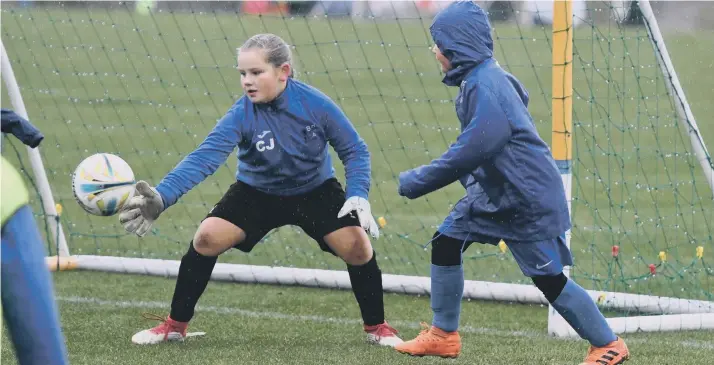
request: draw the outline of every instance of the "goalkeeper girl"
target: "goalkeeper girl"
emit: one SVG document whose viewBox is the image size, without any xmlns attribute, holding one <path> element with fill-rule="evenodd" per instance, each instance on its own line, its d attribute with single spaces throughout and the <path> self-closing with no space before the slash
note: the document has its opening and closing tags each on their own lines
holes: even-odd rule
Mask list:
<svg viewBox="0 0 714 365">
<path fill-rule="evenodd" d="M 430 28 L 435 45 L 433 50 L 445 73 L 443 83 L 460 88 L 455 101 L 456 113 L 461 123 L 461 134 L 443 155 L 429 164 L 401 173 L 399 177 L 399 194 L 410 199 L 416 199 L 459 180 L 467 192 L 457 203 L 433 236 L 431 258 L 431 307 L 433 311 L 433 324 L 414 339 L 396 346 L 397 351 L 413 355 L 458 356 L 462 347 L 458 331 L 461 301 L 464 287 L 462 253 L 474 242 L 495 244 L 504 239 L 524 275 L 529 276 L 551 304 L 578 333 L 591 344 L 585 365 L 618 365 L 630 356 L 624 341 L 615 335 L 586 291 L 563 274 L 563 266 L 572 265 L 571 252 L 565 244 L 564 235 L 571 225 L 564 188 L 558 169 L 547 145 L 539 136 L 527 108 L 528 95 L 522 84 L 513 76 L 502 69 L 493 57 L 493 43 L 488 17 L 480 7 L 471 1 L 459 1 L 451 4 L 436 16 Z"/>
<path fill-rule="evenodd" d="M 169 315 L 160 325 L 134 334 L 132 341 L 138 344 L 152 344 L 185 338 L 188 323 L 194 315 L 194 309 L 208 282 L 219 255 L 233 247 L 249 253 L 270 230 L 287 225 L 299 226 L 327 252 L 340 257 L 346 262 L 352 288 L 360 309 L 369 342 L 390 347 L 402 342 L 384 319 L 382 276 L 366 230 L 376 239 L 380 235 L 368 201 L 370 182 L 370 156 L 366 145 L 346 116 L 332 100 L 320 91 L 292 78 L 291 49 L 280 37 L 270 34 L 258 34 L 247 40 L 238 50 L 237 62 L 245 95 L 232 106 L 199 146 L 179 163 L 155 188 L 142 181 L 137 182 L 135 195 L 120 214 L 119 219 L 127 231 L 144 236 L 161 213 L 177 202 L 180 197 L 217 170 L 238 146 L 238 170 L 235 182 L 202 221 L 181 261 Z M 327 143 L 335 149 L 346 170 L 346 192 L 335 177 Z"/>
</svg>

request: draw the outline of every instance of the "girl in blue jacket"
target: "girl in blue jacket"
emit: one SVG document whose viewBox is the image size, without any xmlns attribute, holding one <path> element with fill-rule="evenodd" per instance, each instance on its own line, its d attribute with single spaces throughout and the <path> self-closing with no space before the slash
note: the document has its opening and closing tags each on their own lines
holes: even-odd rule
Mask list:
<svg viewBox="0 0 714 365">
<path fill-rule="evenodd" d="M 401 173 L 399 177 L 399 194 L 414 200 L 459 180 L 467 194 L 458 202 L 434 235 L 431 262 L 431 305 L 433 312 L 433 325 L 413 340 L 397 345 L 397 351 L 414 355 L 459 356 L 462 342 L 457 331 L 464 284 L 462 253 L 474 242 L 497 244 L 501 239 L 505 241 L 523 273 L 530 278 L 553 306 L 579 334 L 592 344 L 585 365 L 618 365 L 630 356 L 624 341 L 615 335 L 586 291 L 563 274 L 563 267 L 574 263 L 564 237 L 571 225 L 564 187 L 558 169 L 547 145 L 539 136 L 527 108 L 528 93 L 519 81 L 500 67 L 494 58 L 490 24 L 484 11 L 472 1 L 459 1 L 451 4 L 436 16 L 430 28 L 435 45 L 433 50 L 445 73 L 443 81 L 446 85 L 459 87 L 455 105 L 462 132 L 446 152 L 429 164 Z"/>
<path fill-rule="evenodd" d="M 365 230 L 378 239 L 379 232 L 368 202 L 370 183 L 370 156 L 365 143 L 346 116 L 332 100 L 320 91 L 292 78 L 291 52 L 287 44 L 275 34 L 259 34 L 250 38 L 239 48 L 237 61 L 244 95 L 227 112 L 197 149 L 184 158 L 154 189 L 142 180 L 137 183 L 135 195 L 120 214 L 120 221 L 128 231 L 143 237 L 162 212 L 174 204 L 180 197 L 217 170 L 238 146 L 238 164 L 236 181 L 202 221 L 181 262 L 169 316 L 159 326 L 134 334 L 132 341 L 139 344 L 153 344 L 171 340 L 183 340 L 195 307 L 208 282 L 219 255 L 233 247 L 249 253 L 270 230 L 287 225 L 300 226 L 324 250 L 340 257 L 346 262 L 352 288 L 360 308 L 369 342 L 390 347 L 402 342 L 384 319 L 382 278 L 371 243 Z M 346 193 L 335 177 L 327 143 L 333 147 L 346 169 Z"/>
</svg>

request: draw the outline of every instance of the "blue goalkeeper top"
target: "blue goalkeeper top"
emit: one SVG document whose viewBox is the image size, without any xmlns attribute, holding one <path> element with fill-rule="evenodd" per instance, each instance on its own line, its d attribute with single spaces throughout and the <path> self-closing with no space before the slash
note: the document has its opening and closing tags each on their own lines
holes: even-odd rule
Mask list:
<svg viewBox="0 0 714 365">
<path fill-rule="evenodd" d="M 502 69 L 493 57 L 493 43 L 490 24 L 485 11 L 471 1 L 461 1 L 453 3 L 434 18 L 430 31 L 435 43 L 452 66 L 443 79 L 446 85 L 460 87 L 455 102 L 456 113 L 461 125 L 461 134 L 444 154 L 427 165 L 400 174 L 400 195 L 415 199 L 459 180 L 466 190 L 466 196 L 457 203 L 438 231 L 458 239 L 465 235 L 490 238 L 486 243 L 497 243 L 499 239 L 514 241 L 538 241 L 556 238 L 570 228 L 570 218 L 562 178 L 547 144 L 540 138 L 527 108 L 529 99 L 526 89 L 513 75 Z"/>
<path fill-rule="evenodd" d="M 240 98 L 217 124 L 201 144 L 164 177 L 156 189 L 163 198 L 165 209 L 175 204 L 178 199 L 218 169 L 238 146 L 237 179 L 265 193 L 283 196 L 296 195 L 311 191 L 336 174 L 327 146 L 329 142 L 346 168 L 346 197 L 357 196 L 368 199 L 371 175 L 370 157 L 366 144 L 342 110 L 327 96 L 316 88 L 289 77 L 285 90 L 275 99 L 268 103 L 253 103 L 245 96 Z"/>
</svg>

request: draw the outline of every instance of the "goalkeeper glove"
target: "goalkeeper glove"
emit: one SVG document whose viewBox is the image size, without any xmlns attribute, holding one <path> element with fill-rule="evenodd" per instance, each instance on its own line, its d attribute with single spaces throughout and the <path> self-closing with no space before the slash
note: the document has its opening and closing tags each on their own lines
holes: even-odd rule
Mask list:
<svg viewBox="0 0 714 365">
<path fill-rule="evenodd" d="M 370 234 L 373 238 L 378 239 L 379 237 L 379 231 L 378 226 L 372 215 L 369 201 L 361 197 L 354 196 L 347 199 L 347 200 L 338 214 L 338 218 L 341 218 L 353 211 L 355 211 L 360 222 L 361 227 Z"/>
<path fill-rule="evenodd" d="M 120 222 L 128 232 L 136 234 L 142 238 L 150 229 L 154 222 L 164 210 L 164 205 L 162 197 L 155 188 L 150 187 L 148 183 L 142 180 L 138 182 L 135 187 L 135 194 L 126 204 L 119 216 Z"/>
</svg>

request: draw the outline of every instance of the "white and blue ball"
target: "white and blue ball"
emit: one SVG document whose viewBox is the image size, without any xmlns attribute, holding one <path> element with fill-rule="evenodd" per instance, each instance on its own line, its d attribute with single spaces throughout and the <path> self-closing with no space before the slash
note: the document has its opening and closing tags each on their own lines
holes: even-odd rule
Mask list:
<svg viewBox="0 0 714 365">
<path fill-rule="evenodd" d="M 119 212 L 127 201 L 134 195 L 135 187 L 135 178 L 131 167 L 121 158 L 115 155 L 106 153 L 99 153 L 88 157 L 80 163 L 74 173 L 72 180 L 73 193 L 80 206 L 89 213 L 98 216 L 111 216 Z"/>
</svg>

